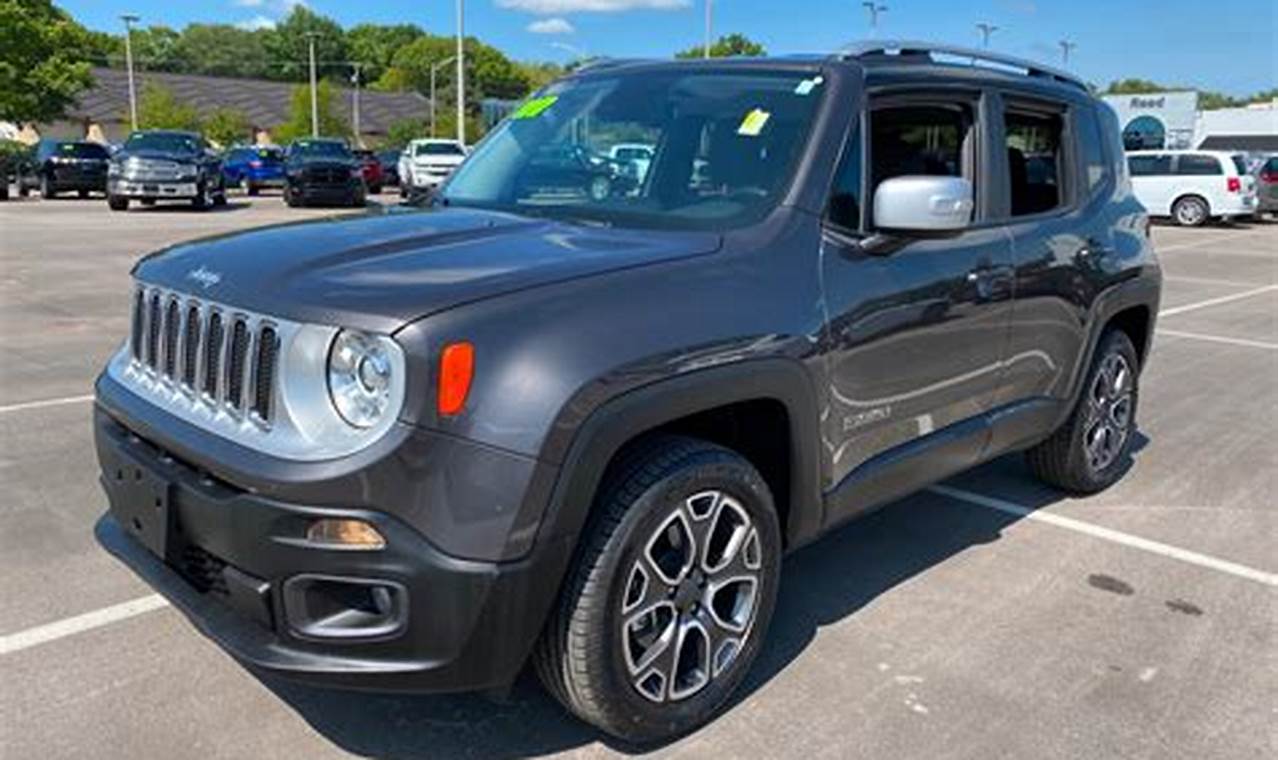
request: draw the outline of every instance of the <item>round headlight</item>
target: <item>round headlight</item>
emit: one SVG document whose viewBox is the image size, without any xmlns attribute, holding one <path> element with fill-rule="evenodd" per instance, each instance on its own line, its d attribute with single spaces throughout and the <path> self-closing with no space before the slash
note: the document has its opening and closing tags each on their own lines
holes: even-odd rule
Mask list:
<svg viewBox="0 0 1278 760">
<path fill-rule="evenodd" d="M 356 428 L 370 428 L 377 424 L 387 412 L 392 402 L 392 387 L 395 381 L 389 338 L 375 336 L 352 330 L 342 330 L 334 339 L 328 358 L 328 385 L 330 397 L 334 407 L 345 422 Z"/>
</svg>

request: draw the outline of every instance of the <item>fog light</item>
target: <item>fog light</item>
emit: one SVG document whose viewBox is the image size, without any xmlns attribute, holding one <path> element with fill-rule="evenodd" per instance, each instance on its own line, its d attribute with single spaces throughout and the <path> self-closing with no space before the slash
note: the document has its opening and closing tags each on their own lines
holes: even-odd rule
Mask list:
<svg viewBox="0 0 1278 760">
<path fill-rule="evenodd" d="M 364 550 L 381 550 L 386 544 L 384 537 L 370 524 L 362 520 L 350 519 L 326 519 L 315 520 L 308 528 L 306 537 L 308 542 L 322 547 Z"/>
</svg>

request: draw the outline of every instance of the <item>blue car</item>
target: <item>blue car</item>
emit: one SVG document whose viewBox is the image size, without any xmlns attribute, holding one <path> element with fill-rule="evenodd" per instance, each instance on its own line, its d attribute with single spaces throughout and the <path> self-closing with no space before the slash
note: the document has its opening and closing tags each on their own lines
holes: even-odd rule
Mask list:
<svg viewBox="0 0 1278 760">
<path fill-rule="evenodd" d="M 283 153 L 282 149 L 271 147 L 246 147 L 230 149 L 224 158 L 223 171 L 227 186 L 243 187 L 249 196 L 256 195 L 262 187 L 283 187 L 285 179 Z"/>
</svg>

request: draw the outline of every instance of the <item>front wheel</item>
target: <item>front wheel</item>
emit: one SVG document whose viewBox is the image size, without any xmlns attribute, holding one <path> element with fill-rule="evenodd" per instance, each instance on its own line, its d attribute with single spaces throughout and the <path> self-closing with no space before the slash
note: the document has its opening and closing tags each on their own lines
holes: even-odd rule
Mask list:
<svg viewBox="0 0 1278 760">
<path fill-rule="evenodd" d="M 604 487 L 558 607 L 538 644 L 535 659 L 539 676 L 550 692 L 578 717 L 626 741 L 647 742 L 670 740 L 709 721 L 724 707 L 760 651 L 774 609 L 779 579 L 780 533 L 770 490 L 753 466 L 735 452 L 700 440 L 663 436 L 630 453 Z"/>
<path fill-rule="evenodd" d="M 54 188 L 53 184 L 47 175 L 41 176 L 41 196 L 45 199 L 51 199 L 57 197 L 57 192 Z"/>
<path fill-rule="evenodd" d="M 1210 208 L 1204 199 L 1194 196 L 1188 196 L 1178 200 L 1173 207 L 1173 217 L 1179 226 L 1196 227 L 1203 225 L 1210 217 Z"/>
<path fill-rule="evenodd" d="M 129 198 L 115 195 L 108 195 L 107 203 L 110 210 L 115 211 L 126 211 L 129 206 Z"/>
<path fill-rule="evenodd" d="M 1127 334 L 1119 330 L 1111 330 L 1102 336 L 1079 399 L 1070 417 L 1050 438 L 1027 452 L 1026 457 L 1031 469 L 1042 481 L 1068 492 L 1083 495 L 1099 492 L 1114 484 L 1126 470 L 1136 430 L 1136 411 L 1138 398 L 1139 362 L 1135 348 Z"/>
</svg>

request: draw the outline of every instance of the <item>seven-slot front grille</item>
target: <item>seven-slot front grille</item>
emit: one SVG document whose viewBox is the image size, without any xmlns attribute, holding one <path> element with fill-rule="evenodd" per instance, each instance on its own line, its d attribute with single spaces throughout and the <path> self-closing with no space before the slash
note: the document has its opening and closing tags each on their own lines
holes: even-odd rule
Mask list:
<svg viewBox="0 0 1278 760">
<path fill-rule="evenodd" d="M 271 422 L 279 352 L 279 334 L 275 325 L 268 319 L 181 293 L 145 286 L 137 290 L 134 300 L 130 353 L 135 367 L 167 385 L 180 390 L 206 406 L 225 410 L 233 415 L 246 416 L 263 427 Z"/>
</svg>

